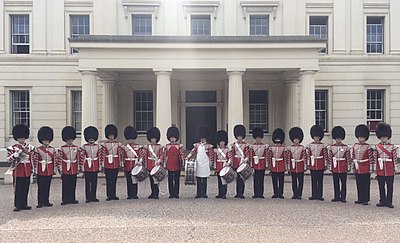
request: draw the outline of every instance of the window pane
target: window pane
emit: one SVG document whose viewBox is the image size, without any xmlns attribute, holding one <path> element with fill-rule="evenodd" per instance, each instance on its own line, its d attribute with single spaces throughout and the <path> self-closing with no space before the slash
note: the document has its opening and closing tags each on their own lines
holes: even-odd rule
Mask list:
<svg viewBox="0 0 400 243">
<path fill-rule="evenodd" d="M 250 18 L 250 35 L 269 35 L 269 16 L 267 15 L 251 15 Z"/>
<path fill-rule="evenodd" d="M 201 102 L 217 102 L 217 92 L 215 91 L 186 91 L 186 102 L 190 103 Z"/>
<path fill-rule="evenodd" d="M 11 52 L 17 54 L 29 54 L 29 15 L 11 15 Z"/>
<path fill-rule="evenodd" d="M 384 25 L 383 27 L 384 22 L 384 18 L 382 17 L 367 17 L 367 53 L 383 53 L 383 49 L 384 33 L 383 34 Z"/>
<path fill-rule="evenodd" d="M 24 124 L 28 126 L 30 126 L 30 108 L 29 91 L 11 91 L 12 121 L 12 127 L 18 124 Z"/>
<path fill-rule="evenodd" d="M 144 91 L 134 91 L 134 108 L 135 106 L 134 115 L 134 125 L 138 131 L 142 132 L 146 132 L 147 130 L 153 126 L 153 91 L 146 90 Z"/>
<path fill-rule="evenodd" d="M 384 113 L 384 90 L 367 90 L 367 123 L 371 131 L 375 131 L 376 126 L 379 122 L 383 122 Z"/>
<path fill-rule="evenodd" d="M 71 122 L 72 120 L 72 126 L 76 129 L 77 133 L 80 133 L 82 130 L 82 91 L 78 90 L 73 90 L 75 91 L 71 91 L 71 103 L 72 101 L 71 107 L 72 107 L 71 111 L 72 115 Z"/>
<path fill-rule="evenodd" d="M 70 29 L 71 37 L 73 38 L 77 37 L 81 35 L 89 35 L 90 33 L 89 15 L 70 15 L 70 22 L 71 24 Z M 71 53 L 77 53 L 78 51 L 74 49 L 71 49 Z"/>
<path fill-rule="evenodd" d="M 191 35 L 194 36 L 210 36 L 211 34 L 211 24 L 210 15 L 192 15 L 191 18 Z"/>
<path fill-rule="evenodd" d="M 328 39 L 328 29 L 327 31 L 328 25 L 328 17 L 326 16 L 310 16 L 309 23 L 309 33 L 311 36 L 315 36 L 322 39 Z M 327 47 L 320 51 L 320 53 L 327 53 Z"/>
<path fill-rule="evenodd" d="M 327 118 L 328 110 L 328 90 L 316 90 L 315 93 L 315 119 L 316 119 L 315 123 L 323 128 L 325 132 L 328 130 Z"/>
<path fill-rule="evenodd" d="M 266 90 L 250 90 L 249 93 L 249 127 L 250 131 L 255 127 L 261 127 L 266 132 L 268 132 L 268 91 Z"/>
<path fill-rule="evenodd" d="M 134 14 L 136 15 L 132 15 L 132 32 L 134 36 L 151 36 L 152 34 L 152 15 L 150 14 Z"/>
</svg>

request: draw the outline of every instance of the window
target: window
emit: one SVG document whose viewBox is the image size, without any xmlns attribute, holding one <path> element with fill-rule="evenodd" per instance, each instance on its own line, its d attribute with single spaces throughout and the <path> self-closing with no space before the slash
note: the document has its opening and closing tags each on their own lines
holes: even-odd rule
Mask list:
<svg viewBox="0 0 400 243">
<path fill-rule="evenodd" d="M 189 103 L 194 103 L 199 102 L 208 103 L 206 102 L 212 103 L 217 102 L 217 92 L 215 91 L 186 91 L 186 102 Z"/>
<path fill-rule="evenodd" d="M 249 127 L 250 131 L 255 127 L 260 127 L 265 131 L 263 132 L 268 132 L 267 116 L 268 112 L 268 91 L 266 90 L 250 90 L 249 93 Z"/>
<path fill-rule="evenodd" d="M 382 17 L 367 17 L 367 53 L 383 53 L 383 44 L 384 34 L 383 30 L 384 26 L 384 18 Z"/>
<path fill-rule="evenodd" d="M 267 15 L 251 15 L 250 18 L 250 35 L 269 35 L 269 16 Z"/>
<path fill-rule="evenodd" d="M 136 15 L 132 15 L 132 32 L 134 36 L 151 36 L 152 34 L 152 15 L 150 14 L 134 14 Z"/>
<path fill-rule="evenodd" d="M 328 116 L 327 118 L 328 110 L 328 90 L 316 90 L 315 93 L 315 124 L 320 125 L 326 133 L 328 130 Z"/>
<path fill-rule="evenodd" d="M 192 15 L 191 18 L 191 35 L 194 36 L 210 36 L 211 34 L 211 24 L 210 15 Z"/>
<path fill-rule="evenodd" d="M 89 35 L 90 33 L 89 15 L 71 15 L 70 18 L 70 23 L 71 37 L 73 38 L 77 37 L 81 35 Z M 78 53 L 78 51 L 72 48 L 71 49 L 71 53 Z"/>
<path fill-rule="evenodd" d="M 310 16 L 309 27 L 309 33 L 310 35 L 318 37 L 322 39 L 328 39 L 328 17 L 324 16 Z M 326 47 L 319 52 L 321 53 L 327 53 L 327 47 Z"/>
<path fill-rule="evenodd" d="M 29 38 L 30 40 L 29 31 L 29 15 L 11 15 L 11 52 L 15 54 L 29 54 Z"/>
<path fill-rule="evenodd" d="M 375 131 L 376 127 L 378 123 L 383 121 L 384 105 L 384 90 L 367 90 L 367 122 L 368 126 L 370 129 L 370 131 Z"/>
<path fill-rule="evenodd" d="M 149 128 L 153 127 L 153 91 L 149 90 L 145 90 L 147 91 L 134 91 L 134 122 L 136 129 L 140 132 L 146 132 Z"/>
<path fill-rule="evenodd" d="M 30 126 L 30 98 L 29 91 L 25 90 L 20 90 L 16 91 L 11 91 L 11 105 L 12 117 L 12 121 L 11 123 L 12 127 L 18 124 L 24 124 L 28 126 Z"/>
<path fill-rule="evenodd" d="M 71 100 L 72 104 L 71 115 L 72 115 L 71 119 L 72 123 L 72 127 L 74 127 L 77 132 L 77 133 L 81 133 L 82 129 L 82 91 L 80 90 L 75 90 L 71 91 Z"/>
</svg>

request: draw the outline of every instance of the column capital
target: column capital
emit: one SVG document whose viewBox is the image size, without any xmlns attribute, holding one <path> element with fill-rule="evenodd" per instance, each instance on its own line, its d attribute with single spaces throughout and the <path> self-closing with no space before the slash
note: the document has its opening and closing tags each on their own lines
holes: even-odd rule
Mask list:
<svg viewBox="0 0 400 243">
<path fill-rule="evenodd" d="M 300 70 L 299 73 L 301 76 L 304 75 L 315 75 L 317 71 L 318 70 Z"/>
<path fill-rule="evenodd" d="M 172 73 L 172 68 L 153 68 L 153 72 L 157 75 L 171 75 Z"/>
<path fill-rule="evenodd" d="M 104 78 L 99 78 L 99 81 L 103 84 L 109 84 L 113 85 L 117 82 L 113 79 L 111 78 L 106 78 L 102 77 Z"/>
<path fill-rule="evenodd" d="M 284 83 L 288 86 L 292 85 L 296 85 L 300 83 L 300 79 L 298 78 L 290 78 L 292 79 L 288 79 L 284 80 Z"/>
<path fill-rule="evenodd" d="M 243 75 L 246 70 L 246 68 L 226 68 L 226 71 L 228 75 Z"/>
<path fill-rule="evenodd" d="M 87 69 L 89 70 L 78 70 L 81 74 L 82 75 L 97 75 L 97 73 L 96 69 L 91 70 Z"/>
</svg>

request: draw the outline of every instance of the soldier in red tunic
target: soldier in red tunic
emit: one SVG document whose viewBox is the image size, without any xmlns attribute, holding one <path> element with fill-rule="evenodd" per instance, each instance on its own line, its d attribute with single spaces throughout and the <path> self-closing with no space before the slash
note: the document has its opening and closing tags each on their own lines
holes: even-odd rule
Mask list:
<svg viewBox="0 0 400 243">
<path fill-rule="evenodd" d="M 77 204 L 78 202 L 75 197 L 77 177 L 78 171 L 79 149 L 80 148 L 73 144 L 73 142 L 76 138 L 76 132 L 74 128 L 70 126 L 65 126 L 62 131 L 62 140 L 67 143 L 61 147 L 58 152 L 57 157 L 57 163 L 60 167 L 62 183 L 62 200 L 61 205 L 72 204 Z"/>
<path fill-rule="evenodd" d="M 146 163 L 147 168 L 149 172 L 150 173 L 154 166 L 159 165 L 161 164 L 163 153 L 162 146 L 158 143 L 160 139 L 160 131 L 157 127 L 153 127 L 149 129 L 148 128 L 146 136 L 147 140 L 151 143 L 146 146 L 144 153 L 144 159 Z M 154 180 L 153 176 L 150 175 L 151 189 L 151 194 L 147 197 L 150 199 L 158 199 L 159 197 L 159 186 Z"/>
<path fill-rule="evenodd" d="M 121 164 L 121 160 L 120 158 L 123 152 L 121 147 L 121 143 L 116 140 L 118 134 L 118 130 L 116 126 L 112 124 L 108 124 L 105 128 L 105 135 L 107 139 L 102 145 L 101 148 L 100 158 L 100 162 L 104 168 L 106 180 L 106 192 L 107 196 L 106 201 L 115 200 L 120 200 L 116 195 L 116 186 L 119 169 Z"/>
<path fill-rule="evenodd" d="M 264 136 L 264 130 L 260 127 L 255 127 L 252 131 L 252 135 L 256 142 L 252 145 L 250 145 L 250 152 L 251 156 L 250 157 L 252 161 L 252 166 L 255 171 L 253 185 L 254 193 L 253 198 L 264 198 L 264 179 L 266 167 L 266 159 L 268 151 L 268 145 L 261 142 Z"/>
<path fill-rule="evenodd" d="M 13 169 L 13 175 L 15 184 L 14 211 L 17 212 L 21 210 L 29 210 L 32 208 L 27 205 L 27 200 L 30 182 L 30 178 L 33 168 L 32 161 L 34 154 L 34 147 L 30 145 L 25 142 L 29 137 L 29 130 L 28 126 L 22 124 L 14 125 L 12 132 L 14 140 L 18 142 L 18 143 L 7 148 L 7 161 L 12 163 L 10 168 Z"/>
<path fill-rule="evenodd" d="M 35 153 L 34 160 L 35 171 L 37 175 L 38 197 L 38 203 L 37 208 L 41 208 L 42 206 L 50 207 L 54 206 L 49 201 L 49 196 L 50 188 L 52 177 L 55 172 L 56 164 L 56 155 L 57 150 L 49 144 L 53 141 L 54 136 L 53 131 L 50 127 L 44 126 L 39 129 L 38 134 L 38 140 L 42 145 L 35 149 Z"/>
<path fill-rule="evenodd" d="M 345 132 L 344 128 L 340 126 L 337 126 L 332 129 L 332 137 L 336 142 L 328 147 L 328 163 L 333 175 L 334 193 L 334 198 L 330 201 L 335 202 L 346 202 L 346 195 L 347 191 L 346 187 L 347 181 L 347 174 L 349 167 L 351 163 L 351 157 L 350 148 L 342 142 L 345 138 Z"/>
<path fill-rule="evenodd" d="M 167 138 L 170 142 L 169 144 L 165 145 L 163 149 L 164 153 L 163 158 L 166 165 L 166 169 L 168 170 L 168 184 L 169 194 L 170 194 L 169 198 L 179 198 L 179 188 L 180 176 L 181 166 L 183 163 L 185 156 L 183 150 L 183 145 L 176 142 L 179 140 L 179 131 L 177 127 L 169 127 L 167 131 Z"/>
<path fill-rule="evenodd" d="M 393 190 L 394 176 L 397 171 L 397 147 L 390 143 L 389 141 L 392 135 L 392 130 L 389 124 L 383 123 L 379 123 L 376 129 L 376 135 L 381 142 L 375 146 L 376 151 L 374 156 L 375 160 L 377 177 L 378 179 L 380 199 L 378 204 L 376 204 L 377 207 L 381 207 L 385 206 L 390 208 L 394 207 L 392 203 L 393 195 Z M 385 185 L 386 184 L 387 189 L 385 192 Z"/>
<path fill-rule="evenodd" d="M 229 149 L 226 145 L 228 144 L 228 136 L 227 132 L 223 130 L 218 130 L 220 131 L 217 131 L 215 136 L 216 138 L 217 146 L 218 147 L 214 149 L 214 162 L 218 180 L 218 195 L 215 197 L 218 198 L 226 199 L 227 189 L 227 184 L 224 184 L 220 175 L 220 172 L 224 166 L 229 166 L 228 162 L 229 154 Z"/>
<path fill-rule="evenodd" d="M 246 136 L 246 130 L 244 126 L 242 125 L 236 125 L 234 128 L 234 135 L 237 140 L 237 141 L 232 144 L 231 147 L 231 151 L 229 161 L 230 164 L 232 164 L 233 169 L 237 170 L 241 163 L 249 163 L 250 161 L 250 149 L 249 144 L 247 144 L 244 140 Z M 235 198 L 239 198 L 244 199 L 244 195 L 245 185 L 244 181 L 240 176 L 236 176 L 236 193 Z"/>
<path fill-rule="evenodd" d="M 100 165 L 100 145 L 95 142 L 98 140 L 99 133 L 97 128 L 92 126 L 84 128 L 84 138 L 87 143 L 83 145 L 80 149 L 80 165 L 85 176 L 85 191 L 86 203 L 95 202 L 99 201 L 96 196 L 97 188 L 98 172 L 101 170 Z"/>
<path fill-rule="evenodd" d="M 124 163 L 124 170 L 127 183 L 127 199 L 138 199 L 137 192 L 138 194 L 138 183 L 133 183 L 131 172 L 133 168 L 137 165 L 142 165 L 143 155 L 143 147 L 135 142 L 137 138 L 137 129 L 131 126 L 127 126 L 124 131 L 124 136 L 127 141 L 127 144 L 122 146 L 123 150 L 122 159 Z"/>
<path fill-rule="evenodd" d="M 207 140 L 210 136 L 210 131 L 207 126 L 201 125 L 197 130 L 197 135 L 200 140 L 198 143 L 195 143 L 193 148 L 187 156 L 187 161 L 196 153 L 196 169 L 195 173 L 197 182 L 197 193 L 195 198 L 208 198 L 207 193 L 207 179 L 210 175 L 210 166 L 212 161 L 214 157 L 213 152 L 213 145 L 207 143 Z"/>
<path fill-rule="evenodd" d="M 285 138 L 285 134 L 283 130 L 278 128 L 273 131 L 272 137 L 273 145 L 269 146 L 268 151 L 268 155 L 267 155 L 269 167 L 271 171 L 272 180 L 273 186 L 273 196 L 270 198 L 277 198 L 284 199 L 283 193 L 284 191 L 284 175 L 286 167 L 285 161 L 286 151 L 285 147 L 283 145 Z"/>
<path fill-rule="evenodd" d="M 323 194 L 323 180 L 324 172 L 327 166 L 328 155 L 326 147 L 321 141 L 324 136 L 324 132 L 321 126 L 317 125 L 311 126 L 310 133 L 311 137 L 314 141 L 309 144 L 307 148 L 308 152 L 309 166 L 311 173 L 312 195 L 308 200 L 317 200 L 324 201 Z"/>
<path fill-rule="evenodd" d="M 293 144 L 287 148 L 287 160 L 286 162 L 289 166 L 292 179 L 292 188 L 293 194 L 292 199 L 301 199 L 303 190 L 304 178 L 304 171 L 306 170 L 307 158 L 307 153 L 305 147 L 300 143 L 303 141 L 304 135 L 303 130 L 298 127 L 294 127 L 289 130 L 289 137 Z"/>
<path fill-rule="evenodd" d="M 369 128 L 363 124 L 359 124 L 355 129 L 355 136 L 359 142 L 353 145 L 352 151 L 352 155 L 355 175 L 356 176 L 357 196 L 358 194 L 357 200 L 353 203 L 367 205 L 370 200 L 370 183 L 371 167 L 374 161 L 372 149 L 370 145 L 366 142 L 369 137 Z"/>
</svg>

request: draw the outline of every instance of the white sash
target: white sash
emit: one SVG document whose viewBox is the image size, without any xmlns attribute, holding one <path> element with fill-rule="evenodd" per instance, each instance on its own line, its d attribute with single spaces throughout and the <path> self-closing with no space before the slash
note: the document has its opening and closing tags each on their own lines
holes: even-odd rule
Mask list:
<svg viewBox="0 0 400 243">
<path fill-rule="evenodd" d="M 218 148 L 218 152 L 222 155 L 225 160 L 227 160 L 226 155 L 222 150 L 221 148 Z"/>
<path fill-rule="evenodd" d="M 135 150 L 128 144 L 127 145 L 128 149 L 134 154 L 134 156 L 138 157 L 138 156 Z"/>
<path fill-rule="evenodd" d="M 149 149 L 151 154 L 152 154 L 153 158 L 155 158 L 157 161 L 158 158 L 154 151 L 153 147 L 151 146 L 153 145 L 149 145 Z"/>
<path fill-rule="evenodd" d="M 242 164 L 245 156 L 243 151 L 241 149 L 238 143 L 236 142 L 235 141 L 235 145 L 239 152 L 241 157 L 240 163 L 238 164 Z"/>
</svg>

